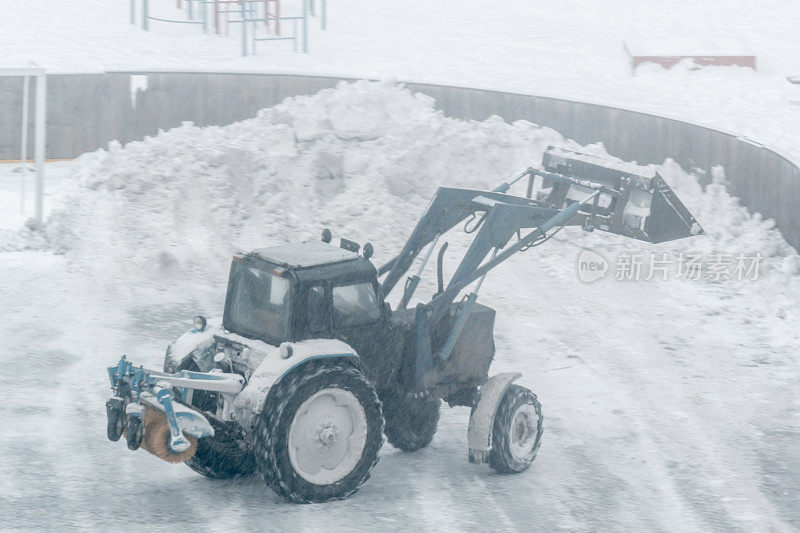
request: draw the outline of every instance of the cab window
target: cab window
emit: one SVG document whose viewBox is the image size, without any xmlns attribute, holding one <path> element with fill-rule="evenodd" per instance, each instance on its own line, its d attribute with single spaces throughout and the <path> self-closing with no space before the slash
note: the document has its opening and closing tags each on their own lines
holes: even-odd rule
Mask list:
<svg viewBox="0 0 800 533">
<path fill-rule="evenodd" d="M 380 309 L 373 285 L 369 282 L 335 287 L 332 292 L 333 298 L 333 319 L 334 327 L 339 328 L 362 325 L 376 321 L 380 318 Z"/>
<path fill-rule="evenodd" d="M 284 339 L 288 337 L 289 330 L 288 315 L 288 296 L 290 289 L 290 281 L 263 270 L 251 267 L 242 267 L 235 275 L 230 292 L 229 323 L 239 332 L 261 338 L 265 336 L 276 339 Z"/>
<path fill-rule="evenodd" d="M 309 332 L 315 333 L 325 331 L 328 327 L 328 309 L 329 305 L 326 300 L 325 294 L 325 290 L 323 286 L 312 286 L 307 293 L 307 321 L 306 326 Z"/>
</svg>

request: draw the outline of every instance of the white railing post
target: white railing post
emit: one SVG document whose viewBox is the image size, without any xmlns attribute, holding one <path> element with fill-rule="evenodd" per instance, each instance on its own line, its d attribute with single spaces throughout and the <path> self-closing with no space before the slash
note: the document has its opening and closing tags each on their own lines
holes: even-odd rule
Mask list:
<svg viewBox="0 0 800 533">
<path fill-rule="evenodd" d="M 21 195 L 20 202 L 20 213 L 25 214 L 26 186 L 26 181 L 28 169 L 27 164 L 28 127 L 28 116 L 29 100 L 30 78 L 25 74 L 23 84 L 23 98 L 22 119 L 21 142 L 21 166 L 20 191 Z"/>
<path fill-rule="evenodd" d="M 142 0 L 141 7 L 142 29 L 149 32 L 149 0 Z"/>
<path fill-rule="evenodd" d="M 36 222 L 38 227 L 41 227 L 44 217 L 44 168 L 46 144 L 46 103 L 47 83 L 46 74 L 43 72 L 37 76 L 36 83 L 36 93 L 35 116 L 36 127 L 35 140 L 36 182 Z"/>
<path fill-rule="evenodd" d="M 302 34 L 303 42 L 302 49 L 303 53 L 308 53 L 308 11 L 306 1 L 308 0 L 303 0 L 303 4 L 302 6 L 303 10 L 302 29 Z"/>
<path fill-rule="evenodd" d="M 241 38 L 242 56 L 246 56 L 248 52 L 247 41 L 247 31 L 246 22 L 247 18 L 246 11 L 247 9 L 246 4 L 246 0 L 241 0 L 241 19 L 242 17 L 241 25 Z"/>
</svg>

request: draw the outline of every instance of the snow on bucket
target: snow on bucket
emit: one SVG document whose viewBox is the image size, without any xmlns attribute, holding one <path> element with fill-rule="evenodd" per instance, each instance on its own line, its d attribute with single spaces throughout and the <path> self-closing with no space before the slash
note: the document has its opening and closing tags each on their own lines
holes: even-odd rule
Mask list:
<svg viewBox="0 0 800 533">
<path fill-rule="evenodd" d="M 587 203 L 578 214 L 587 229 L 597 229 L 653 243 L 658 243 L 701 234 L 703 229 L 659 174 L 654 169 L 630 163 L 618 162 L 591 155 L 550 146 L 543 156 L 543 171 L 535 172 L 542 177 L 542 186 L 537 197 L 561 209 L 577 201 L 581 201 L 596 190 L 600 190 L 593 203 Z"/>
</svg>

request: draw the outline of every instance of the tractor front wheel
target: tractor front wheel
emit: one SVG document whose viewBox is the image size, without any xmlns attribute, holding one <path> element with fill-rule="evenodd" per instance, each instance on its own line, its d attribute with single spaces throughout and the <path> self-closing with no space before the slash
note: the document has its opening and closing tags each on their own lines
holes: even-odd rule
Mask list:
<svg viewBox="0 0 800 533">
<path fill-rule="evenodd" d="M 436 431 L 440 415 L 440 400 L 436 398 L 401 399 L 395 394 L 390 393 L 383 396 L 383 410 L 385 421 L 385 427 L 384 431 L 390 444 L 404 451 L 415 451 L 426 446 L 431 442 Z"/>
<path fill-rule="evenodd" d="M 186 463 L 193 471 L 212 479 L 228 479 L 236 477 L 251 475 L 255 470 L 255 460 L 251 452 L 239 444 L 240 439 L 236 432 L 227 425 L 218 424 L 211 420 L 216 434 L 199 440 L 196 453 Z M 219 402 L 219 393 L 202 390 L 194 390 L 191 405 L 202 412 L 216 413 Z M 191 359 L 189 364 L 182 365 L 181 370 L 185 369 L 195 371 L 200 370 Z"/>
<path fill-rule="evenodd" d="M 266 404 L 256 428 L 255 456 L 266 483 L 280 495 L 296 503 L 319 502 L 345 498 L 356 491 L 369 477 L 372 469 L 378 461 L 378 453 L 383 442 L 383 421 L 380 402 L 374 389 L 367 379 L 350 361 L 332 359 L 308 362 L 275 384 L 267 397 Z"/>
<path fill-rule="evenodd" d="M 506 391 L 496 411 L 492 431 L 492 447 L 489 459 L 490 466 L 500 473 L 517 473 L 526 470 L 535 458 L 541 442 L 543 417 L 541 407 L 535 395 L 528 389 L 518 385 L 511 385 Z"/>
</svg>

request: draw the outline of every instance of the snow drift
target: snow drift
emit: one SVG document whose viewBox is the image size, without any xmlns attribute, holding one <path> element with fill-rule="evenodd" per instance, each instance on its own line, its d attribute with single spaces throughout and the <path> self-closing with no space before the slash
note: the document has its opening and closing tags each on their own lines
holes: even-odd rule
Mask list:
<svg viewBox="0 0 800 533">
<path fill-rule="evenodd" d="M 107 149 L 83 156 L 84 162 L 46 225 L 47 244 L 115 285 L 126 280 L 136 285 L 160 284 L 171 278 L 223 281 L 232 252 L 289 241 L 316 238 L 323 227 L 330 227 L 336 235 L 376 244 L 376 261 L 388 258 L 399 248 L 438 186 L 490 188 L 527 166 L 539 164 L 545 147 L 552 144 L 604 154 L 603 146 L 581 147 L 552 130 L 526 121 L 509 124 L 495 116 L 481 122 L 450 119 L 434 108 L 434 100 L 392 83 L 348 82 L 311 96 L 293 97 L 253 118 L 227 126 L 199 128 L 190 123 L 125 146 L 113 142 Z M 692 250 L 704 254 L 762 254 L 761 273 L 775 272 L 790 276 L 798 272 L 798 256 L 769 221 L 750 214 L 725 191 L 723 170 L 716 169 L 710 185 L 702 188 L 696 177 L 669 160 L 657 168 L 708 232 L 706 236 L 659 245 L 658 250 Z M 542 259 L 573 262 L 576 247 L 589 246 L 609 251 L 640 250 L 649 254 L 655 247 L 610 235 L 580 236 L 580 230 L 569 230 L 568 246 L 550 245 L 536 251 Z M 19 246 L 17 237 L 4 243 L 5 248 Z"/>
</svg>

